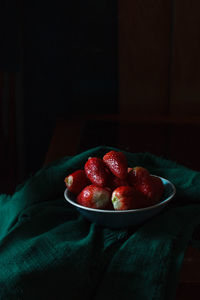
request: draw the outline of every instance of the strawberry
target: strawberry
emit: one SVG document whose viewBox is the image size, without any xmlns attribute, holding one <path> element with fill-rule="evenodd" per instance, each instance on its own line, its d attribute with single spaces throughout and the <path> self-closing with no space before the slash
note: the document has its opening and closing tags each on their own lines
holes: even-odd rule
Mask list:
<svg viewBox="0 0 200 300">
<path fill-rule="evenodd" d="M 110 209 L 111 207 L 111 192 L 109 188 L 106 188 L 98 186 L 92 184 L 87 186 L 86 186 L 80 193 L 77 197 L 77 202 L 82 205 L 87 207 L 101 209 Z"/>
<path fill-rule="evenodd" d="M 127 161 L 126 157 L 123 152 L 120 152 L 114 151 L 113 150 L 107 153 L 103 156 L 103 160 L 111 172 L 117 177 L 121 179 L 126 179 L 127 175 Z"/>
<path fill-rule="evenodd" d="M 150 175 L 149 178 L 144 179 L 142 182 L 135 184 L 135 188 L 141 193 L 145 196 L 146 200 L 146 206 L 150 206 L 155 204 L 159 202 L 160 201 L 164 191 L 164 186 L 160 178 Z"/>
<path fill-rule="evenodd" d="M 87 176 L 91 182 L 93 184 L 103 187 L 107 185 L 109 175 L 105 165 L 102 159 L 95 157 L 90 157 L 85 164 L 84 169 Z"/>
<path fill-rule="evenodd" d="M 150 175 L 149 171 L 145 168 L 140 166 L 139 166 L 132 168 L 128 168 L 128 178 L 130 185 L 134 185 L 133 186 L 136 184 L 140 184 L 139 183 L 143 182 L 143 180 L 148 179 Z"/>
<path fill-rule="evenodd" d="M 157 200 L 156 198 L 157 203 L 158 202 L 160 201 L 164 193 L 164 185 L 162 181 L 159 177 L 155 176 L 151 176 L 155 190 Z"/>
<path fill-rule="evenodd" d="M 85 170 L 78 170 L 70 174 L 66 177 L 65 177 L 64 181 L 68 190 L 75 194 L 79 194 L 83 188 L 89 184 L 89 181 L 84 171 Z"/>
<path fill-rule="evenodd" d="M 129 184 L 127 180 L 125 179 L 119 179 L 121 178 L 114 176 L 112 173 L 109 178 L 109 189 L 110 187 L 112 191 L 118 187 L 121 186 L 128 186 Z"/>
<path fill-rule="evenodd" d="M 114 209 L 117 210 L 124 210 L 135 209 L 143 207 L 144 196 L 133 187 L 129 186 L 121 186 L 117 188 L 112 192 L 111 200 L 113 204 Z"/>
</svg>

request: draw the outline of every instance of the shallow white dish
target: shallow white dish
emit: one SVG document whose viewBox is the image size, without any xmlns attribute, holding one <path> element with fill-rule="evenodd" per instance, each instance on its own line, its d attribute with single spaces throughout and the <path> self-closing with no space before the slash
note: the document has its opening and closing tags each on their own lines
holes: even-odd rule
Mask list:
<svg viewBox="0 0 200 300">
<path fill-rule="evenodd" d="M 164 194 L 160 202 L 155 205 L 139 209 L 125 210 L 120 211 L 96 209 L 87 207 L 81 205 L 76 202 L 76 197 L 66 189 L 64 193 L 65 199 L 72 205 L 86 218 L 92 222 L 94 222 L 99 225 L 110 228 L 117 229 L 123 228 L 131 226 L 135 226 L 140 225 L 149 219 L 161 212 L 168 204 L 172 199 L 176 193 L 176 189 L 173 183 L 166 179 L 161 177 L 159 177 L 162 181 L 164 185 Z"/>
</svg>

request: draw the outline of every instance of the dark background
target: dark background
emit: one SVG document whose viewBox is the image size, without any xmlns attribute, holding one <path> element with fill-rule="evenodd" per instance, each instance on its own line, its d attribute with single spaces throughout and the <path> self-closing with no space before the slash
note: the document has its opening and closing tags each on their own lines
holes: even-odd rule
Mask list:
<svg viewBox="0 0 200 300">
<path fill-rule="evenodd" d="M 36 171 L 42 166 L 57 119 L 93 113 L 114 113 L 118 111 L 117 83 L 117 1 L 103 1 L 96 3 L 89 0 L 85 1 L 55 2 L 48 2 L 5 0 L 1 1 L 0 18 L 0 67 L 2 88 L 1 93 L 1 98 L 3 109 L 2 115 L 7 114 L 7 123 L 1 124 L 2 132 L 1 144 L 5 149 L 5 157 L 1 156 L 1 165 L 6 165 L 8 181 L 3 183 L 1 187 L 2 191 L 11 189 L 15 182 L 23 180 Z M 10 84 L 11 80 L 10 73 L 14 76 L 15 95 L 17 100 L 15 104 L 11 104 L 10 93 L 4 91 L 10 91 Z M 8 123 L 13 116 L 13 127 L 10 132 L 7 132 Z M 9 153 L 9 147 L 16 150 Z M 11 116 L 12 109 L 16 112 Z M 11 187 L 12 178 L 13 182 Z"/>
<path fill-rule="evenodd" d="M 53 3 L 16 0 L 1 0 L 0 5 L 0 172 L 0 192 L 12 192 L 17 184 L 25 180 L 43 166 L 53 133 L 57 131 L 59 144 L 63 138 L 73 147 L 77 140 L 81 141 L 79 151 L 100 144 L 112 145 L 132 151 L 148 151 L 176 161 L 196 170 L 200 169 L 199 151 L 200 111 L 200 20 L 199 16 L 200 4 L 198 0 L 178 0 L 174 1 L 138 0 L 64 1 L 58 1 Z M 63 120 L 70 120 L 68 127 L 59 127 Z M 65 155 L 68 145 L 64 142 L 62 155 Z M 74 120 L 82 124 L 79 129 L 75 128 Z M 99 122 L 96 115 L 105 118 Z M 68 132 L 72 134 L 68 142 Z M 85 126 L 80 122 L 83 118 Z"/>
</svg>

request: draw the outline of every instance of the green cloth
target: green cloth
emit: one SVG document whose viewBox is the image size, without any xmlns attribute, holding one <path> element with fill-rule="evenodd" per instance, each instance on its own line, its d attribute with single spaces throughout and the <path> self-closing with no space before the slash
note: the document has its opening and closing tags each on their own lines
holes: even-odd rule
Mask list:
<svg viewBox="0 0 200 300">
<path fill-rule="evenodd" d="M 152 173 L 166 178 L 174 183 L 177 189 L 177 193 L 172 203 L 164 211 L 141 226 L 122 230 L 114 230 L 97 226 L 82 217 L 75 208 L 66 202 L 63 195 L 65 187 L 63 178 L 73 171 L 83 166 L 89 156 L 96 156 L 101 157 L 111 149 L 117 149 L 103 146 L 88 150 L 72 158 L 66 157 L 40 170 L 19 187 L 13 195 L 0 195 L 0 300 L 21 299 L 33 300 L 42 299 L 80 299 L 95 300 L 126 299 L 143 300 L 174 299 L 182 262 L 185 251 L 200 223 L 200 173 L 160 157 L 155 156 L 149 153 L 134 153 L 124 152 L 128 159 L 129 166 L 141 165 L 145 167 Z"/>
</svg>

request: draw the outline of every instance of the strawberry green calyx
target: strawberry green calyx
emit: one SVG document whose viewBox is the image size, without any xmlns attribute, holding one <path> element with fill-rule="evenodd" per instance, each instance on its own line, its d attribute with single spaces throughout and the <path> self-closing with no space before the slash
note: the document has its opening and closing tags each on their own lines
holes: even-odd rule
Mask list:
<svg viewBox="0 0 200 300">
<path fill-rule="evenodd" d="M 123 206 L 123 204 L 120 200 L 120 198 L 118 198 L 115 194 L 111 196 L 113 197 L 111 199 L 113 206 L 115 210 L 121 210 Z"/>
<path fill-rule="evenodd" d="M 70 175 L 66 177 L 65 180 L 66 185 L 69 187 L 73 184 L 73 177 L 74 176 Z"/>
<path fill-rule="evenodd" d="M 113 195 L 111 201 L 112 199 L 112 203 L 116 202 L 118 199 L 115 195 Z"/>
</svg>

